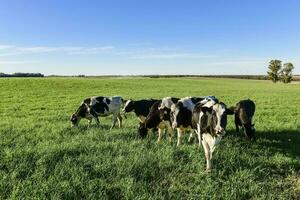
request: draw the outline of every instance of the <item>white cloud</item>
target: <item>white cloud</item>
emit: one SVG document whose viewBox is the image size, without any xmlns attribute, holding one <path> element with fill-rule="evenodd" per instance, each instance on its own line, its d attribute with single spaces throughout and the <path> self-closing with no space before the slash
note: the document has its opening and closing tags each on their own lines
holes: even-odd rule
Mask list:
<svg viewBox="0 0 300 200">
<path fill-rule="evenodd" d="M 15 46 L 9 45 L 0 45 L 0 50 L 3 50 L 13 48 Z"/>
<path fill-rule="evenodd" d="M 36 63 L 32 61 L 9 61 L 5 60 L 7 61 L 0 60 L 0 65 L 21 65 L 31 63 Z"/>
<path fill-rule="evenodd" d="M 258 60 L 252 59 L 254 60 L 235 60 L 225 61 L 215 62 L 211 62 L 207 63 L 207 65 L 222 66 L 222 65 L 226 66 L 235 65 L 241 66 L 242 65 L 257 65 L 266 64 L 267 61 L 265 60 Z"/>
<path fill-rule="evenodd" d="M 195 58 L 193 59 L 202 58 L 208 58 L 217 57 L 213 55 L 205 55 L 190 53 L 158 53 L 156 54 L 139 54 L 130 56 L 130 58 L 135 59 L 168 59 L 185 58 Z"/>
<path fill-rule="evenodd" d="M 105 52 L 109 52 L 109 51 L 114 49 L 116 47 L 112 46 L 104 46 L 102 47 L 85 48 L 81 48 L 80 50 L 74 50 L 68 51 L 69 54 L 74 55 L 74 54 L 79 55 L 80 55 L 97 54 Z"/>
<path fill-rule="evenodd" d="M 12 56 L 17 55 L 32 54 L 51 53 L 60 52 L 58 53 L 75 54 L 97 54 L 106 52 L 111 50 L 115 48 L 114 46 L 110 46 L 90 47 L 68 46 L 60 46 L 56 47 L 50 46 L 39 46 L 23 47 L 8 45 L 0 45 L 0 57 Z"/>
</svg>

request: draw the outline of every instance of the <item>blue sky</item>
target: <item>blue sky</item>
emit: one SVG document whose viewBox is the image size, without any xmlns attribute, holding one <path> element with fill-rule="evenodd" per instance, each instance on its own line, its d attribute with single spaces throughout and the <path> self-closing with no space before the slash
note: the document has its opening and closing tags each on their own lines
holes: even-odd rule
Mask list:
<svg viewBox="0 0 300 200">
<path fill-rule="evenodd" d="M 94 75 L 120 74 L 124 75 L 139 74 L 265 74 L 270 59 L 280 59 L 284 62 L 292 62 L 295 66 L 294 74 L 300 74 L 300 1 L 289 0 L 285 1 L 257 0 L 248 1 L 218 0 L 213 1 L 189 0 L 184 1 L 154 0 L 149 1 L 135 0 L 78 1 L 74 0 L 0 0 L 0 72 L 10 73 L 17 72 L 40 72 L 48 75 L 52 74 L 71 75 L 81 74 Z"/>
</svg>

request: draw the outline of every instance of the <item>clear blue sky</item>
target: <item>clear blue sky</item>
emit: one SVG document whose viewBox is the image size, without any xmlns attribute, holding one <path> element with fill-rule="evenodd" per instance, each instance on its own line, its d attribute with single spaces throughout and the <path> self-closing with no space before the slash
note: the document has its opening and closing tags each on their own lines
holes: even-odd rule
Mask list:
<svg viewBox="0 0 300 200">
<path fill-rule="evenodd" d="M 237 1 L 223 0 L 208 1 L 194 0 L 151 0 L 147 1 L 139 0 L 108 0 L 104 1 L 50 0 L 0 0 L 0 72 L 40 72 L 46 74 L 60 74 L 64 75 L 81 74 L 97 75 L 106 74 L 265 74 L 269 59 L 280 59 L 284 62 L 293 62 L 295 66 L 295 74 L 300 74 L 300 1 L 294 0 L 281 1 L 267 0 Z"/>
</svg>

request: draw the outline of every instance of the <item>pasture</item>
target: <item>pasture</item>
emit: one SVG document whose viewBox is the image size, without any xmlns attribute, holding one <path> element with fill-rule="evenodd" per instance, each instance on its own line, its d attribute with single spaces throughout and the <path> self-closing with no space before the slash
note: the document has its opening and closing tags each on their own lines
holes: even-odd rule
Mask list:
<svg viewBox="0 0 300 200">
<path fill-rule="evenodd" d="M 268 81 L 202 78 L 97 78 L 1 78 L 0 86 L 0 199 L 74 199 L 286 199 L 300 199 L 300 84 L 274 84 Z M 161 98 L 167 96 L 177 97 L 214 95 L 229 106 L 236 104 L 239 100 L 249 98 L 256 102 L 256 111 L 254 119 L 257 132 L 255 142 L 248 142 L 242 133 L 235 134 L 233 115 L 228 117 L 227 133 L 214 153 L 212 173 L 205 172 L 205 160 L 203 151 L 195 143 L 187 143 L 188 134 L 184 135 L 182 147 L 176 148 L 176 134 L 171 144 L 167 140 L 165 135 L 161 143 L 156 143 L 157 135 L 153 134 L 144 140 L 137 139 L 137 127 L 138 121 L 134 114 L 127 114 L 123 129 L 114 129 L 110 131 L 111 117 L 100 118 L 101 127 L 94 125 L 87 127 L 88 121 L 83 119 L 78 127 L 70 127 L 69 119 L 84 97 L 99 96 L 121 95 L 126 99 Z"/>
</svg>

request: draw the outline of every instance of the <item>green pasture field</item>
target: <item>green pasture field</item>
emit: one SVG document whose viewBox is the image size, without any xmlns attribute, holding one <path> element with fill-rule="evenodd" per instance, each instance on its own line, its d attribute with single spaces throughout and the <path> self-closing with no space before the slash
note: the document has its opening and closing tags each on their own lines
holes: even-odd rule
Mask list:
<svg viewBox="0 0 300 200">
<path fill-rule="evenodd" d="M 274 84 L 269 81 L 203 78 L 5 78 L 1 78 L 0 86 L 0 199 L 165 199 L 300 199 L 300 84 Z M 143 140 L 137 138 L 137 129 L 138 119 L 132 114 L 128 114 L 122 129 L 117 128 L 110 131 L 111 117 L 100 118 L 101 127 L 94 125 L 88 127 L 88 120 L 82 120 L 79 126 L 71 128 L 69 121 L 70 115 L 76 110 L 83 99 L 92 96 L 110 96 L 120 95 L 127 99 L 161 98 L 168 96 L 180 97 L 214 95 L 229 106 L 235 105 L 239 100 L 250 98 L 256 102 L 256 111 L 254 119 L 257 132 L 257 139 L 254 143 L 247 141 L 242 133 L 235 134 L 233 115 L 228 117 L 227 133 L 213 154 L 213 169 L 211 173 L 205 171 L 205 160 L 203 150 L 196 145 L 196 141 L 188 143 L 188 134 L 184 136 L 182 146 L 176 148 L 176 134 L 170 144 L 165 136 L 160 144 L 155 143 L 158 135 L 154 134 Z"/>
</svg>

